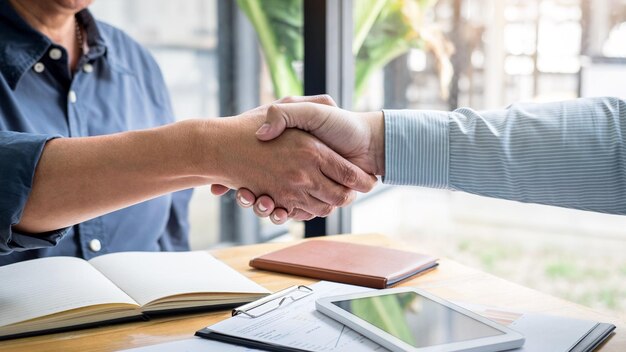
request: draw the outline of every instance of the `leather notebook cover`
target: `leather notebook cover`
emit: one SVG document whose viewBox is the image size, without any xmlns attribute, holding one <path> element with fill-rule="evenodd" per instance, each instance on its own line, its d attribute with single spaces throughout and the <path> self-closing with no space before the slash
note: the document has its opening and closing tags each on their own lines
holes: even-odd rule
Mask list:
<svg viewBox="0 0 626 352">
<path fill-rule="evenodd" d="M 385 288 L 437 266 L 437 258 L 423 254 L 380 247 L 342 242 L 322 240 L 308 241 L 254 258 L 250 262 L 250 266 L 259 269 L 303 276 L 325 280 L 376 288 Z"/>
</svg>

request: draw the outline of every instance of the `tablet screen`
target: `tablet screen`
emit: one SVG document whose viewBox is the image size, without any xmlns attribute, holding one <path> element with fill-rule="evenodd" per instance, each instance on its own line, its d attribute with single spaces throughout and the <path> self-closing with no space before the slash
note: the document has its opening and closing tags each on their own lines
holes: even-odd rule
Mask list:
<svg viewBox="0 0 626 352">
<path fill-rule="evenodd" d="M 458 342 L 505 334 L 503 332 L 427 298 L 412 292 L 405 292 L 393 294 L 331 302 L 335 305 L 344 310 L 349 312 L 405 342 L 415 347 L 424 347 L 442 344 Z"/>
</svg>

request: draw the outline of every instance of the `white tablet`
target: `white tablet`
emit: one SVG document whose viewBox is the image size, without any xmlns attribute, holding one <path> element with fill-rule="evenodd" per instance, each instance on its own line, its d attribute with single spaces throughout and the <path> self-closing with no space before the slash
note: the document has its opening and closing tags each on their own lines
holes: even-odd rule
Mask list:
<svg viewBox="0 0 626 352">
<path fill-rule="evenodd" d="M 442 351 L 473 351 L 478 352 L 501 351 L 521 347 L 524 343 L 524 337 L 516 332 L 481 316 L 421 290 L 410 288 L 397 288 L 354 294 L 321 298 L 316 301 L 316 309 L 326 315 L 340 322 L 392 351 L 417 351 L 421 352 Z"/>
</svg>

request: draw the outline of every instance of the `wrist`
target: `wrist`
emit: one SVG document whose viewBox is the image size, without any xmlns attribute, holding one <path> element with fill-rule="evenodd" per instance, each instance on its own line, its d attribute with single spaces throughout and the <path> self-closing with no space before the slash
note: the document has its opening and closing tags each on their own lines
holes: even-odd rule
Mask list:
<svg viewBox="0 0 626 352">
<path fill-rule="evenodd" d="M 220 119 L 213 118 L 209 119 L 195 119 L 178 122 L 172 125 L 173 131 L 168 134 L 171 148 L 176 151 L 172 158 L 172 164 L 177 166 L 180 171 L 187 176 L 204 178 L 207 183 L 215 183 L 219 181 L 220 177 L 219 173 L 220 165 L 224 159 L 219 153 L 222 148 L 220 148 L 220 142 L 224 140 L 220 135 L 223 130 L 219 127 Z"/>
<path fill-rule="evenodd" d="M 385 176 L 385 138 L 384 115 L 382 111 L 377 111 L 375 112 L 365 112 L 363 116 L 369 128 L 369 135 L 370 137 L 368 155 L 370 159 L 370 163 L 374 166 L 374 174 L 380 176 Z"/>
<path fill-rule="evenodd" d="M 245 158 L 244 154 L 248 151 L 244 146 L 244 140 L 251 140 L 255 143 L 259 143 L 254 136 L 254 132 L 261 124 L 249 119 L 236 117 L 228 118 L 214 118 L 190 121 L 191 136 L 187 144 L 189 149 L 190 161 L 196 174 L 206 178 L 210 184 L 216 183 L 231 187 L 235 186 L 242 171 L 241 168 Z"/>
</svg>

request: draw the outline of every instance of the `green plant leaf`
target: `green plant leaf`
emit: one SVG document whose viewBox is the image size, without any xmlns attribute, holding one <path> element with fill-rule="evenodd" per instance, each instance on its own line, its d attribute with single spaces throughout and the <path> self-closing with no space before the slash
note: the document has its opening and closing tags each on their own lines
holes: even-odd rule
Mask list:
<svg viewBox="0 0 626 352">
<path fill-rule="evenodd" d="M 273 31 L 275 33 L 278 50 L 292 60 L 299 61 L 303 60 L 303 1 L 301 0 L 263 0 L 263 10 L 266 14 Z"/>
<path fill-rule="evenodd" d="M 419 33 L 414 33 L 413 28 L 407 21 L 403 10 L 409 1 L 417 1 L 415 0 L 388 0 L 378 16 L 362 44 L 356 56 L 355 77 L 355 99 L 361 96 L 372 74 L 383 67 L 392 60 L 414 47 L 419 47 Z M 421 19 L 413 19 L 417 21 Z"/>
<path fill-rule="evenodd" d="M 236 0 L 239 6 L 249 19 L 256 31 L 271 77 L 276 98 L 291 95 L 303 95 L 302 83 L 295 70 L 294 63 L 301 60 L 303 56 L 302 21 L 302 0 Z"/>
<path fill-rule="evenodd" d="M 361 96 L 372 74 L 381 69 L 392 60 L 413 48 L 436 48 L 435 57 L 446 70 L 441 69 L 442 87 L 450 73 L 449 57 L 445 49 L 444 36 L 432 35 L 432 29 L 426 41 L 421 37 L 424 27 L 423 14 L 435 5 L 438 0 L 359 0 L 354 2 L 354 38 L 352 50 L 355 56 L 355 101 Z M 302 95 L 303 91 L 302 82 L 295 69 L 303 61 L 303 27 L 302 0 L 237 0 L 238 5 L 248 18 L 256 30 L 263 53 L 269 69 L 276 97 L 291 95 Z"/>
<path fill-rule="evenodd" d="M 352 51 L 355 56 L 357 55 L 372 26 L 373 26 L 381 11 L 387 4 L 388 0 L 359 0 L 354 3 L 354 34 Z"/>
<path fill-rule="evenodd" d="M 437 0 L 387 0 L 367 34 L 356 55 L 355 72 L 355 102 L 362 95 L 372 74 L 381 69 L 392 60 L 414 48 L 420 48 L 433 52 L 435 60 L 437 61 L 442 89 L 441 94 L 444 99 L 447 95 L 447 88 L 451 75 L 452 66 L 449 59 L 452 52 L 452 48 L 439 29 L 425 24 L 424 15 L 429 9 L 436 5 Z M 366 16 L 360 13 L 365 10 L 361 9 L 355 13 L 359 16 Z M 365 20 L 357 18 L 357 25 Z"/>
</svg>

